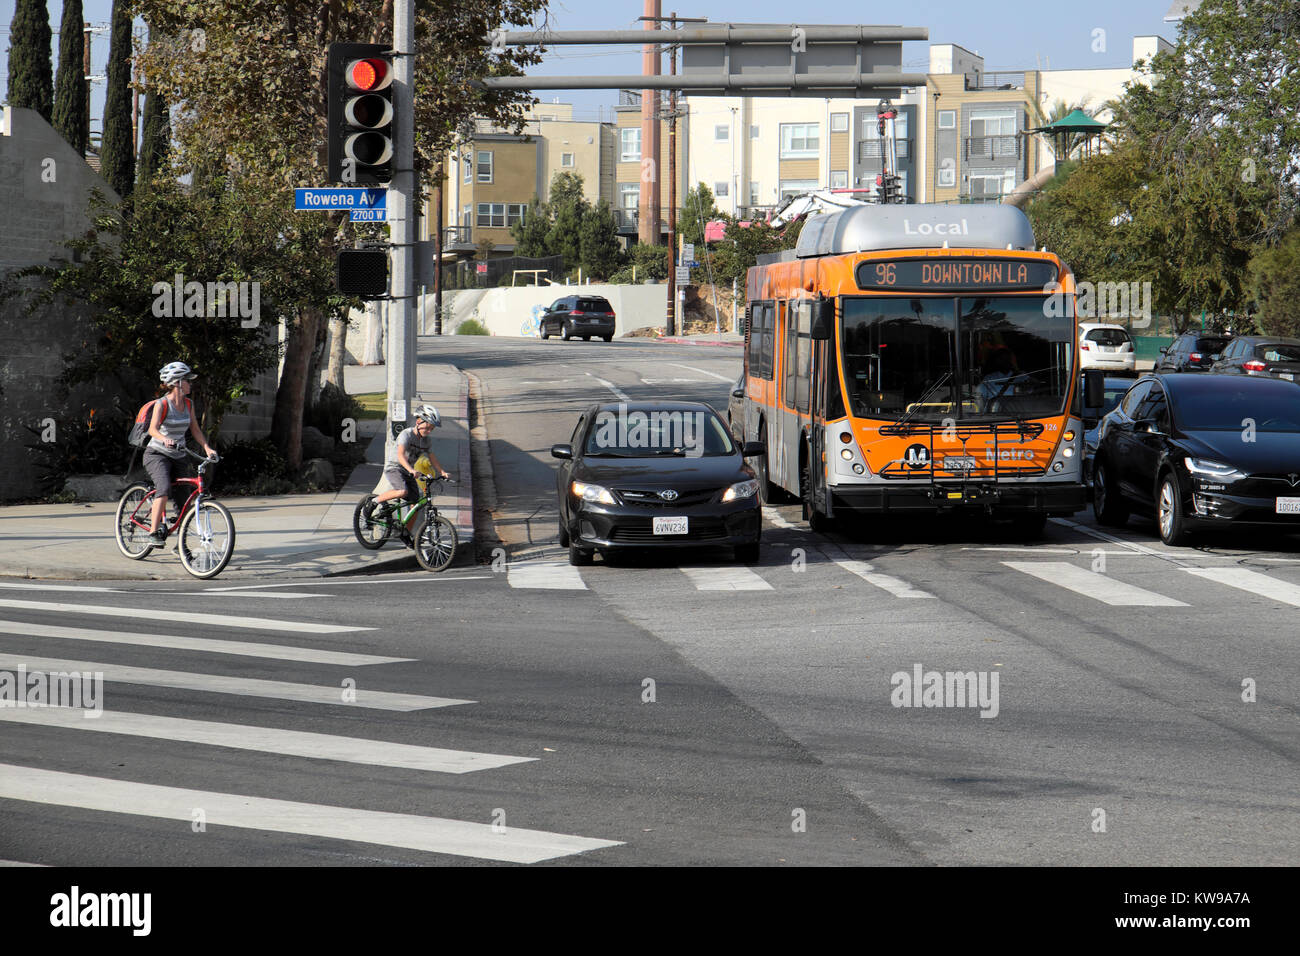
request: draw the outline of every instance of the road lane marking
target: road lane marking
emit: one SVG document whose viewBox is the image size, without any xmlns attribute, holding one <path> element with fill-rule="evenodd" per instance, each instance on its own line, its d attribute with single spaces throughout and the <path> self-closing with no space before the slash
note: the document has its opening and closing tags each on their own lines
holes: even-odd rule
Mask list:
<svg viewBox="0 0 1300 956">
<path fill-rule="evenodd" d="M 1185 565 L 1185 561 L 1174 555 L 1161 552 L 1137 543 L 1126 540 L 1106 532 L 1078 523 L 1066 518 L 1052 517 L 1050 521 L 1060 525 L 1083 533 L 1103 541 L 1119 545 L 1134 552 L 1167 561 L 1181 567 Z"/>
<path fill-rule="evenodd" d="M 685 369 L 705 375 L 715 379 L 730 383 L 734 383 L 737 379 L 737 375 L 726 376 L 695 367 L 679 363 L 669 363 L 676 367 Z"/>
<path fill-rule="evenodd" d="M 207 825 L 219 833 L 222 826 L 286 833 L 506 862 L 531 863 L 622 844 L 618 842 L 507 826 L 494 830 L 492 824 L 263 798 L 239 794 L 181 789 L 0 763 L 0 798 L 113 813 L 122 813 L 191 823 L 195 808 L 202 808 Z"/>
<path fill-rule="evenodd" d="M 587 590 L 587 586 L 576 567 L 562 563 L 542 561 L 511 562 L 507 568 L 508 583 L 512 588 L 527 589 Z"/>
<path fill-rule="evenodd" d="M 1004 561 L 1003 564 L 1013 569 L 1109 605 L 1116 606 L 1185 607 L 1185 603 L 1065 562 L 1022 562 Z"/>
<path fill-rule="evenodd" d="M 301 633 L 342 633 L 369 630 L 374 628 L 260 618 L 200 613 L 167 609 L 124 608 L 104 606 L 0 599 L 0 607 L 48 612 L 143 619 L 156 622 L 162 620 L 172 623 L 206 624 L 215 626 Z"/>
<path fill-rule="evenodd" d="M 345 666 L 365 666 L 375 664 L 408 662 L 416 659 L 380 656 L 339 651 L 260 643 L 116 631 L 105 631 L 4 620 L 0 620 L 0 633 L 36 637 L 46 637 L 173 649 Z"/>
<path fill-rule="evenodd" d="M 593 378 L 614 393 L 616 397 L 625 402 L 630 401 L 629 396 L 612 383 L 604 379 L 594 375 L 590 372 L 585 373 Z"/>
<path fill-rule="evenodd" d="M 55 585 L 38 583 L 24 584 L 0 582 L 0 589 L 29 590 L 54 591 L 85 592 L 121 593 L 122 589 L 117 588 L 89 586 Z"/>
<path fill-rule="evenodd" d="M 334 597 L 336 595 L 307 592 L 281 592 L 252 590 L 238 591 L 228 591 L 207 589 L 187 592 L 197 596 L 285 599 L 299 599 L 310 598 L 314 599 Z"/>
<path fill-rule="evenodd" d="M 98 718 L 87 719 L 79 708 L 49 707 L 34 709 L 0 709 L 0 720 L 49 727 L 100 732 L 271 753 L 282 755 L 442 773 L 461 774 L 538 760 L 534 758 L 464 751 L 239 724 L 195 720 L 119 711 L 103 711 Z"/>
<path fill-rule="evenodd" d="M 1187 573 L 1231 587 L 1249 592 L 1268 599 L 1300 607 L 1300 586 L 1279 580 L 1262 573 L 1239 568 L 1184 568 Z"/>
<path fill-rule="evenodd" d="M 701 567 L 683 567 L 678 569 L 691 580 L 697 591 L 773 590 L 769 583 L 752 570 L 742 565 L 735 566 Z"/>
<path fill-rule="evenodd" d="M 475 701 L 369 690 L 362 687 L 323 686 L 279 681 L 133 667 L 109 663 L 55 659 L 0 653 L 0 668 L 16 670 L 20 666 L 29 671 L 103 673 L 103 681 L 216 693 L 404 712 L 471 703 Z M 356 699 L 344 700 L 344 690 Z"/>
<path fill-rule="evenodd" d="M 876 571 L 869 563 L 849 557 L 838 545 L 828 542 L 816 550 L 837 565 L 867 582 L 900 598 L 917 599 L 935 599 L 934 595 L 915 587 L 908 582 L 893 576 Z"/>
<path fill-rule="evenodd" d="M 796 530 L 808 530 L 803 526 L 794 524 L 786 519 L 774 508 L 765 504 L 762 508 L 762 515 L 768 522 L 777 527 L 785 529 Z"/>
</svg>

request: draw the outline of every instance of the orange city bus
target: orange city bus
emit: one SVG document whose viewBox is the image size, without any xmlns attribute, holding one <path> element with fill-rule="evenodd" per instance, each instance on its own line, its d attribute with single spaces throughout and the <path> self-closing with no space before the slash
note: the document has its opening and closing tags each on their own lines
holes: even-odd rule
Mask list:
<svg viewBox="0 0 1300 956">
<path fill-rule="evenodd" d="M 810 218 L 793 250 L 768 256 L 748 272 L 743 439 L 765 442 L 767 455 L 753 462 L 760 478 L 760 495 L 781 488 L 803 501 L 804 515 L 816 529 L 845 513 L 941 513 L 957 508 L 1013 519 L 1028 533 L 1040 532 L 1047 516 L 1073 514 L 1086 504 L 1080 465 L 1083 447 L 1073 275 L 1055 254 L 1035 250 L 1032 229 L 1023 212 L 1010 206 L 872 205 Z"/>
</svg>

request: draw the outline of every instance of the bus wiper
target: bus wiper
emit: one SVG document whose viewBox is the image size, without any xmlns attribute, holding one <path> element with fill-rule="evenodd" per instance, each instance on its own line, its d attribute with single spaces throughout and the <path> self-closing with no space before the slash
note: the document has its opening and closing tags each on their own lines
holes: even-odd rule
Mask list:
<svg viewBox="0 0 1300 956">
<path fill-rule="evenodd" d="M 900 418 L 895 427 L 900 430 L 909 429 L 911 420 L 925 404 L 928 398 L 938 390 L 951 376 L 952 372 L 945 372 L 911 407 L 912 411 L 908 411 Z"/>
</svg>

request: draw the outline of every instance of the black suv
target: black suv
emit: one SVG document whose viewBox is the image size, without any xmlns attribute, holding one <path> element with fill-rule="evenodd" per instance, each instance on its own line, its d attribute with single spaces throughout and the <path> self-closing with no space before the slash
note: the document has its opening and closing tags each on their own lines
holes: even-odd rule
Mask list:
<svg viewBox="0 0 1300 956">
<path fill-rule="evenodd" d="M 1154 372 L 1185 372 L 1208 371 L 1213 364 L 1213 356 L 1221 353 L 1231 340 L 1229 335 L 1199 332 L 1186 332 L 1176 338 L 1173 343 L 1161 349 L 1161 357 L 1155 365 Z"/>
<path fill-rule="evenodd" d="M 540 338 L 547 339 L 552 335 L 560 335 L 564 341 L 580 336 L 585 342 L 594 337 L 602 338 L 609 343 L 615 335 L 616 315 L 608 300 L 602 297 L 589 295 L 571 295 L 557 300 L 542 315 L 540 321 Z"/>
</svg>

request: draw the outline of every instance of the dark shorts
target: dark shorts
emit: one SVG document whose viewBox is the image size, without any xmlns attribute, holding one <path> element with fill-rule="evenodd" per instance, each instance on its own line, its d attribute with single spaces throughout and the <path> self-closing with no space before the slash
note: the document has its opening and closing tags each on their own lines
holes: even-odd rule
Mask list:
<svg viewBox="0 0 1300 956">
<path fill-rule="evenodd" d="M 419 488 L 414 478 L 407 472 L 399 467 L 388 467 L 383 471 L 381 487 L 396 491 L 401 490 L 408 501 L 413 502 L 417 501 L 420 496 Z"/>
<path fill-rule="evenodd" d="M 143 465 L 160 497 L 170 497 L 172 483 L 175 478 L 189 477 L 193 474 L 186 458 L 173 459 L 153 449 L 146 449 L 143 455 Z"/>
</svg>

